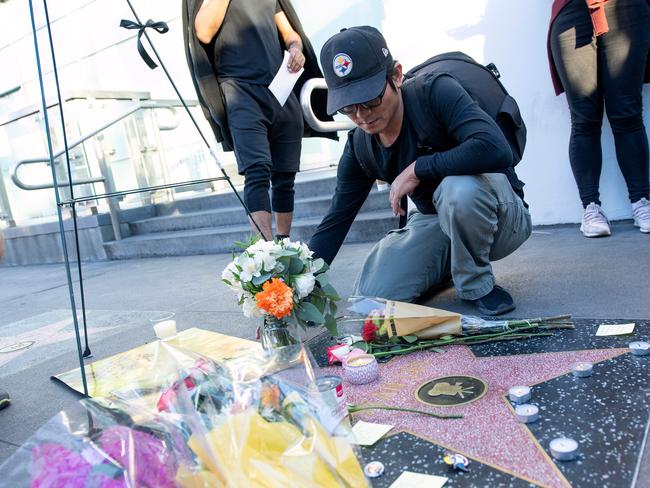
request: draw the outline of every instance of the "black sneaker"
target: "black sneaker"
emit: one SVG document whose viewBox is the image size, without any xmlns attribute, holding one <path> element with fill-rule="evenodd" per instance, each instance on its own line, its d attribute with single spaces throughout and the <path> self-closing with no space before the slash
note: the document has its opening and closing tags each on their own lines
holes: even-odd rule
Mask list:
<svg viewBox="0 0 650 488">
<path fill-rule="evenodd" d="M 0 390 L 0 410 L 1 410 L 9 406 L 11 402 L 11 399 L 8 393 L 4 391 Z"/>
<path fill-rule="evenodd" d="M 485 296 L 473 301 L 478 312 L 483 315 L 492 316 L 499 315 L 514 310 L 516 306 L 511 296 L 506 290 L 496 284 L 491 292 L 486 295 Z"/>
</svg>

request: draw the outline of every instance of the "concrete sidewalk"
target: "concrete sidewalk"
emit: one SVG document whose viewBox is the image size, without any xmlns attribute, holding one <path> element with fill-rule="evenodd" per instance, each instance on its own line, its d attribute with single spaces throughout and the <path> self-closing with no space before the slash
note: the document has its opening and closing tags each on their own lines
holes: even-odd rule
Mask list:
<svg viewBox="0 0 650 488">
<path fill-rule="evenodd" d="M 575 225 L 536 228 L 528 242 L 512 256 L 494 264 L 497 282 L 512 292 L 518 306 L 509 316 L 530 317 L 571 313 L 574 317 L 650 319 L 650 295 L 647 288 L 650 271 L 650 235 L 643 235 L 629 221 L 613 223 L 611 238 L 584 239 Z M 157 311 L 175 311 L 179 329 L 198 327 L 252 339 L 259 321 L 244 319 L 232 293 L 220 282 L 220 273 L 230 259 L 229 255 L 197 256 L 83 264 L 90 344 L 95 361 L 155 339 L 148 320 Z M 80 397 L 49 377 L 78 366 L 65 273 L 62 264 L 0 269 L 0 345 L 34 341 L 30 347 L 19 351 L 0 353 L 0 388 L 8 391 L 13 399 L 12 406 L 0 412 L 0 463 L 4 460 L 46 421 L 60 410 L 74 405 Z M 361 262 L 372 244 L 345 245 L 331 267 L 332 282 L 342 296 L 348 297 Z M 426 304 L 463 313 L 474 313 L 472 306 L 457 300 L 453 287 L 425 299 Z"/>
</svg>

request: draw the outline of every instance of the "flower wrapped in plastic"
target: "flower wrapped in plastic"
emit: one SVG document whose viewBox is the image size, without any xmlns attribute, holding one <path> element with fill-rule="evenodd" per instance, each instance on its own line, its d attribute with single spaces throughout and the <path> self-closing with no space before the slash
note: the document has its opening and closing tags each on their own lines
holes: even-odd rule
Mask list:
<svg viewBox="0 0 650 488">
<path fill-rule="evenodd" d="M 338 322 L 339 333 L 338 342 L 361 348 L 366 352 L 370 352 L 377 357 L 383 357 L 423 350 L 434 350 L 438 347 L 453 344 L 476 344 L 495 341 L 519 339 L 551 335 L 549 329 L 574 328 L 569 315 L 518 320 L 486 320 L 479 317 L 466 315 L 426 306 L 380 298 L 355 296 L 350 298 L 345 316 Z"/>
<path fill-rule="evenodd" d="M 77 410 L 62 412 L 36 432 L 33 437 L 0 467 L 0 477 L 12 487 L 70 486 L 83 488 L 156 487 L 207 488 L 216 486 L 237 487 L 273 487 L 368 486 L 349 439 L 349 429 L 313 387 L 316 371 L 307 350 L 297 346 L 278 352 L 259 353 L 219 363 L 160 341 L 146 381 L 140 381 L 113 393 L 110 399 L 83 400 Z"/>
</svg>

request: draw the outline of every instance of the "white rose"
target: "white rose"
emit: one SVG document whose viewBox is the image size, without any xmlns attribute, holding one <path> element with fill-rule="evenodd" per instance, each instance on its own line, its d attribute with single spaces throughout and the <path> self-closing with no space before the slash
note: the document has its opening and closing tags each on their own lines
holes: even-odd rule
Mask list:
<svg viewBox="0 0 650 488">
<path fill-rule="evenodd" d="M 304 244 L 300 244 L 300 258 L 304 261 L 312 257 L 313 253 L 306 244 L 302 243 Z"/>
<path fill-rule="evenodd" d="M 239 262 L 238 263 L 242 270 L 240 273 L 240 280 L 243 282 L 250 282 L 254 276 L 260 276 L 261 264 L 261 260 L 258 264 L 255 259 L 245 255 L 241 255 L 241 256 L 237 258 Z"/>
<path fill-rule="evenodd" d="M 316 279 L 312 273 L 306 273 L 299 275 L 295 276 L 294 281 L 294 286 L 296 291 L 300 299 L 307 297 L 311 293 L 314 288 Z"/>
<path fill-rule="evenodd" d="M 249 318 L 255 318 L 263 316 L 263 311 L 257 307 L 255 300 L 250 298 L 244 298 L 243 305 L 242 303 L 243 311 L 244 315 Z"/>
</svg>

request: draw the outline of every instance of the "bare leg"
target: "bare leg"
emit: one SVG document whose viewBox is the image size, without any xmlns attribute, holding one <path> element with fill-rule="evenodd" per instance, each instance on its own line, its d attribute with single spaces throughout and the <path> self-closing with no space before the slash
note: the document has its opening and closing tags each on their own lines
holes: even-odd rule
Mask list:
<svg viewBox="0 0 650 488">
<path fill-rule="evenodd" d="M 275 218 L 277 233 L 280 235 L 290 235 L 291 226 L 292 222 L 293 212 L 275 212 Z"/>
<path fill-rule="evenodd" d="M 256 222 L 263 234 L 262 237 L 266 240 L 273 240 L 273 233 L 271 219 L 271 213 L 266 211 L 259 211 L 251 212 L 251 215 L 254 221 Z M 251 227 L 254 234 L 258 234 L 258 231 L 254 224 L 251 221 Z"/>
</svg>

